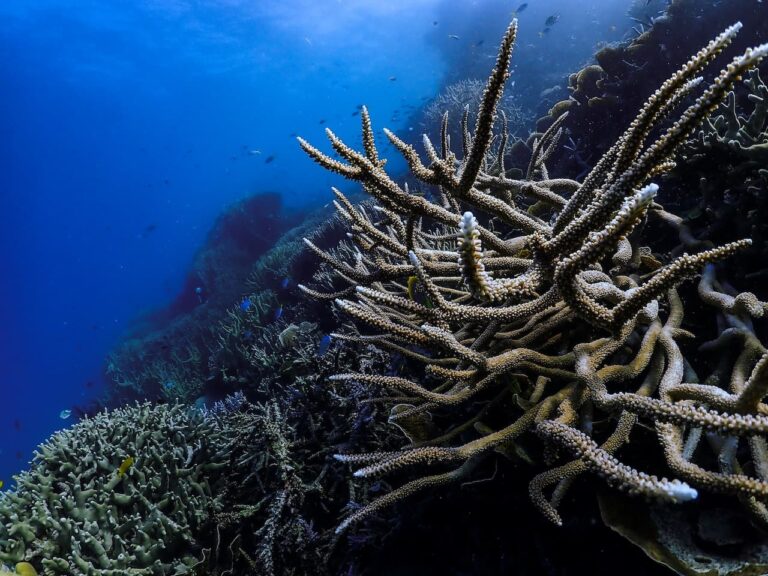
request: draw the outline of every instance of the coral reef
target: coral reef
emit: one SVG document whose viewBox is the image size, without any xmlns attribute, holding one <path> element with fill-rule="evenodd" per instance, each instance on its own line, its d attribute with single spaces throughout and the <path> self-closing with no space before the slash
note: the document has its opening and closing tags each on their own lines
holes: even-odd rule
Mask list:
<svg viewBox="0 0 768 576">
<path fill-rule="evenodd" d="M 362 110 L 364 153 L 355 152 L 329 132 L 335 158 L 301 142 L 318 163 L 360 184 L 372 198 L 356 205 L 350 192 L 335 190 L 337 218 L 320 210 L 266 251 L 280 232 L 274 196 L 255 198 L 237 206 L 215 227 L 178 302 L 136 332 L 111 356 L 112 403 L 139 397 L 198 406 L 200 410 L 148 404 L 102 413 L 50 438 L 14 490 L 0 494 L 0 563 L 30 562 L 41 574 L 155 574 L 258 575 L 436 573 L 559 574 L 588 566 L 583 550 L 608 548 L 625 562 L 622 572 L 648 574 L 641 554 L 598 520 L 681 574 L 758 574 L 766 572 L 766 450 L 764 280 L 765 86 L 754 67 L 765 49 L 748 52 L 715 78 L 704 68 L 733 40 L 737 27 L 730 28 L 672 76 L 691 44 L 671 41 L 677 27 L 708 40 L 724 18 L 698 18 L 691 0 L 673 0 L 666 15 L 642 28 L 631 43 L 603 48 L 597 62 L 571 76 L 571 99 L 559 102 L 526 141 L 515 139 L 519 110 L 503 92 L 516 29 L 509 28 L 489 83 L 468 82 L 449 91 L 427 111 L 440 142 L 424 139 L 425 163 L 410 142 L 387 134 L 412 169 L 402 186 L 386 173 L 367 110 Z M 480 42 L 453 72 L 463 77 L 479 58 Z M 751 43 L 766 21 L 752 20 L 744 26 Z M 518 94 L 537 94 L 555 79 L 536 87 L 516 85 Z M 720 17 L 745 0 L 723 0 Z M 473 525 L 469 534 L 454 529 L 460 522 Z M 346 463 L 358 467 L 351 480 Z"/>
<path fill-rule="evenodd" d="M 470 114 L 478 110 L 483 96 L 485 86 L 484 82 L 474 79 L 464 79 L 445 87 L 424 109 L 423 120 L 420 124 L 425 133 L 436 133 L 440 128 L 444 114 L 448 113 L 450 117 L 455 118 L 461 117 L 463 122 L 459 125 L 451 126 L 449 136 L 456 142 L 460 141 L 464 125 L 471 122 Z M 498 113 L 504 117 L 510 136 L 514 138 L 519 133 L 526 130 L 532 119 L 530 111 L 525 111 L 511 95 L 505 95 L 498 105 Z"/>
<path fill-rule="evenodd" d="M 110 396 L 107 405 L 117 405 L 127 400 L 160 399 L 190 403 L 205 394 L 209 379 L 209 358 L 215 348 L 215 339 L 212 334 L 230 306 L 248 292 L 248 279 L 262 267 L 261 258 L 268 259 L 268 253 L 274 254 L 273 243 L 301 217 L 282 212 L 279 196 L 275 194 L 260 194 L 246 199 L 229 208 L 215 223 L 204 246 L 196 256 L 182 292 L 167 308 L 141 320 L 110 354 L 105 367 Z M 264 306 L 254 306 L 250 314 L 260 313 L 266 318 L 269 294 L 259 296 Z M 279 285 L 279 277 L 270 285 L 263 284 L 261 289 L 264 293 L 271 287 Z M 284 266 L 290 265 L 290 259 L 284 258 Z"/>
<path fill-rule="evenodd" d="M 308 235 L 321 246 L 333 246 L 344 233 L 329 210 L 320 210 L 284 236 L 269 250 L 248 265 L 249 274 L 215 306 L 198 306 L 191 314 L 179 316 L 161 332 L 124 344 L 115 354 L 145 376 L 154 370 L 154 353 L 163 353 L 162 369 L 173 376 L 173 388 L 158 390 L 157 380 L 144 377 L 131 380 L 139 395 L 163 400 L 179 400 L 199 406 L 206 416 L 232 412 L 221 446 L 229 461 L 227 480 L 217 495 L 217 505 L 204 532 L 196 540 L 200 555 L 195 571 L 204 574 L 312 574 L 337 573 L 361 562 L 360 557 L 350 558 L 333 549 L 335 520 L 351 498 L 363 504 L 369 500 L 365 488 L 356 496 L 346 479 L 346 473 L 332 458 L 333 450 L 361 448 L 356 437 L 372 442 L 380 436 L 382 449 L 396 449 L 396 439 L 385 433 L 377 405 L 360 410 L 357 404 L 371 394 L 365 387 L 329 386 L 326 378 L 339 369 L 375 373 L 389 369 L 390 359 L 369 345 L 343 344 L 328 335 L 341 326 L 339 320 L 324 312 L 325 306 L 306 301 L 296 287 L 296 281 L 310 281 L 315 273 L 314 258 L 301 239 Z M 355 545 L 358 551 L 381 539 L 377 535 Z M 189 335 L 195 338 L 195 346 L 185 350 Z M 122 355 L 128 345 L 132 346 L 130 357 Z M 202 252 L 215 251 L 215 244 Z M 185 362 L 194 355 L 196 362 Z"/>
<path fill-rule="evenodd" d="M 359 560 L 334 556 L 334 528 L 338 515 L 350 497 L 366 503 L 365 489 L 359 497 L 351 493 L 344 473 L 332 459 L 332 453 L 340 448 L 358 446 L 360 437 L 385 449 L 396 449 L 394 439 L 387 433 L 376 406 L 359 409 L 358 404 L 372 394 L 365 387 L 347 388 L 344 393 L 336 386 L 328 386 L 328 378 L 341 368 L 373 373 L 387 370 L 389 362 L 384 354 L 365 344 L 342 346 L 335 343 L 320 349 L 324 338 L 317 324 L 293 319 L 309 316 L 308 311 L 300 305 L 285 311 L 284 317 L 266 326 L 243 323 L 244 329 L 253 333 L 247 344 L 232 348 L 234 338 L 228 331 L 221 350 L 226 352 L 227 365 L 255 406 L 236 415 L 236 433 L 229 454 L 239 473 L 230 477 L 232 487 L 227 498 L 234 505 L 214 516 L 218 531 L 223 541 L 237 542 L 231 563 L 243 573 L 288 575 L 337 573 L 341 565 Z"/>
<path fill-rule="evenodd" d="M 337 160 L 300 138 L 300 146 L 322 167 L 360 183 L 377 204 L 358 208 L 336 189 L 336 210 L 349 226 L 348 242 L 335 251 L 324 251 L 308 240 L 308 245 L 336 274 L 331 286 L 303 288 L 310 297 L 332 301 L 361 327 L 344 337 L 393 352 L 422 367 L 406 373 L 338 373 L 332 380 L 360 383 L 384 392 L 379 402 L 395 404 L 389 419 L 408 433 L 411 443 L 400 450 L 337 454 L 337 459 L 355 465 L 357 478 L 371 478 L 427 467 L 443 468 L 429 475 L 421 475 L 348 515 L 338 532 L 419 491 L 465 480 L 493 453 L 516 454 L 548 468 L 531 479 L 529 489 L 532 502 L 555 525 L 563 522 L 557 509 L 576 479 L 589 471 L 626 494 L 679 505 L 720 493 L 742 503 L 744 518 L 768 528 L 768 479 L 765 441 L 768 356 L 751 323 L 764 315 L 765 304 L 752 293 L 738 291 L 722 278 L 716 264 L 751 246 L 748 238 L 717 246 L 685 245 L 679 252 L 657 245 L 647 232 L 650 221 L 663 221 L 680 231 L 680 221 L 656 202 L 657 180 L 672 168 L 679 149 L 728 96 L 735 84 L 768 54 L 768 44 L 749 49 L 732 60 L 708 85 L 698 75 L 731 43 L 742 25 L 732 25 L 693 56 L 649 97 L 637 117 L 581 180 L 550 177 L 547 167 L 568 116 L 563 113 L 537 138 L 524 179 L 508 179 L 505 164 L 507 131 L 496 115 L 508 71 L 517 28 L 514 21 L 501 43 L 497 63 L 487 83 L 473 132 L 463 129 L 461 157 L 452 150 L 446 114 L 437 146 L 425 135 L 426 165 L 413 147 L 386 131 L 391 143 L 407 160 L 413 177 L 432 190 L 434 201 L 400 186 L 384 171 L 367 110 L 361 112 L 363 152 L 353 150 L 327 129 Z M 616 455 L 633 434 L 647 449 L 621 462 Z M 703 272 L 696 295 L 679 285 Z M 715 330 L 714 338 L 696 350 L 690 341 Z M 568 453 L 577 458 L 552 467 Z M 543 445 L 535 459 L 529 446 Z M 675 110 L 691 101 L 681 114 Z M 699 316 L 709 313 L 709 324 Z"/>
<path fill-rule="evenodd" d="M 672 74 L 679 63 L 687 58 L 690 45 L 702 45 L 736 19 L 745 23 L 740 38 L 741 46 L 762 42 L 768 35 L 768 20 L 765 16 L 765 6 L 750 0 L 726 0 L 714 3 L 702 3 L 695 0 L 672 0 L 659 12 L 659 4 L 642 2 L 643 6 L 630 12 L 636 23 L 635 35 L 630 41 L 603 44 L 595 55 L 595 62 L 570 75 L 568 83 L 569 95 L 550 108 L 549 113 L 538 121 L 537 128 L 541 133 L 566 110 L 570 113 L 563 125 L 571 140 L 553 156 L 553 166 L 561 174 L 585 174 L 589 169 L 620 135 L 622 128 L 630 122 L 634 113 L 650 95 L 652 90 Z M 685 31 L 684 39 L 680 34 L 681 29 Z"/>
<path fill-rule="evenodd" d="M 38 449 L 29 470 L 16 477 L 17 489 L 0 494 L 0 560 L 7 563 L 28 562 L 44 575 L 64 575 L 185 574 L 196 561 L 192 554 L 199 551 L 198 537 L 211 514 L 221 507 L 216 495 L 224 483 L 228 460 L 225 425 L 217 419 L 205 419 L 179 406 L 141 404 L 99 414 L 53 436 Z"/>
<path fill-rule="evenodd" d="M 17 488 L 0 494 L 0 562 L 28 561 L 45 575 L 158 574 L 253 574 L 266 575 L 333 574 L 360 561 L 334 552 L 336 518 L 350 497 L 367 503 L 366 490 L 356 497 L 330 455 L 336 449 L 354 449 L 363 436 L 369 443 L 381 436 L 381 448 L 394 449 L 396 443 L 385 433 L 375 406 L 358 412 L 357 403 L 369 392 L 363 388 L 343 394 L 326 384 L 327 376 L 340 368 L 375 373 L 386 369 L 385 356 L 368 346 L 350 346 L 316 357 L 316 326 L 306 324 L 297 326 L 292 341 L 264 338 L 263 348 L 253 352 L 256 369 L 266 375 L 248 393 L 258 400 L 252 405 L 241 391 L 200 410 L 178 406 L 142 404 L 99 414 L 57 434 L 40 447 L 30 469 L 16 478 Z"/>
<path fill-rule="evenodd" d="M 732 91 L 712 119 L 704 124 L 698 134 L 688 142 L 682 152 L 684 162 L 670 174 L 670 180 L 681 187 L 696 192 L 676 201 L 684 217 L 681 240 L 684 244 L 701 243 L 718 243 L 737 234 L 750 236 L 754 240 L 753 248 L 745 254 L 748 259 L 761 261 L 768 256 L 768 229 L 763 216 L 767 208 L 768 171 L 766 167 L 768 147 L 768 88 L 761 78 L 758 70 L 752 70 L 738 91 Z M 762 288 L 766 286 L 768 272 L 764 269 L 750 269 L 748 280 Z"/>
</svg>

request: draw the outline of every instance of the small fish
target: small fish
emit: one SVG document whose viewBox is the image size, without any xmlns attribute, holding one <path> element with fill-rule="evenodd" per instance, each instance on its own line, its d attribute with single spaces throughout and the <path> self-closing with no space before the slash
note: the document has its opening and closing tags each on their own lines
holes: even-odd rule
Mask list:
<svg viewBox="0 0 768 576">
<path fill-rule="evenodd" d="M 282 317 L 283 313 L 283 306 L 279 305 L 276 309 L 273 316 L 274 321 L 278 320 Z"/>
<path fill-rule="evenodd" d="M 320 125 L 325 124 L 326 120 L 325 119 L 321 119 L 319 122 Z"/>
<path fill-rule="evenodd" d="M 484 40 L 478 40 L 480 41 L 476 42 L 474 46 L 476 47 L 480 47 L 484 44 Z"/>
<path fill-rule="evenodd" d="M 67 409 L 64 410 L 62 410 L 59 414 L 60 419 L 65 420 L 71 417 L 71 410 Z"/>
<path fill-rule="evenodd" d="M 542 38 L 550 31 L 550 29 L 549 27 L 545 27 L 542 31 L 538 33 L 539 37 Z"/>
<path fill-rule="evenodd" d="M 518 14 L 525 10 L 528 6 L 528 3 L 523 3 L 518 6 L 518 8 L 513 12 L 513 16 Z"/>
<path fill-rule="evenodd" d="M 331 342 L 331 336 L 327 334 L 321 338 L 318 349 L 317 356 L 322 357 L 327 352 L 330 346 Z"/>
<path fill-rule="evenodd" d="M 123 477 L 134 464 L 134 458 L 130 456 L 123 460 L 118 469 L 117 468 L 117 473 L 119 477 Z"/>
<path fill-rule="evenodd" d="M 561 15 L 557 14 L 553 14 L 546 19 L 545 23 L 545 27 L 550 27 L 552 26 L 559 21 Z"/>
<path fill-rule="evenodd" d="M 148 224 L 144 229 L 140 235 L 141 238 L 145 238 L 149 236 L 151 234 L 157 229 L 157 225 L 155 224 Z"/>
<path fill-rule="evenodd" d="M 429 308 L 433 308 L 434 305 L 421 284 L 417 276 L 413 275 L 408 277 L 406 289 L 408 298 Z"/>
<path fill-rule="evenodd" d="M 413 443 L 424 441 L 434 437 L 436 432 L 436 428 L 429 413 L 422 413 L 403 418 L 393 418 L 397 415 L 410 409 L 414 405 L 404 404 L 399 404 L 392 407 L 390 411 L 390 417 L 389 422 L 399 428 L 409 440 Z"/>
<path fill-rule="evenodd" d="M 458 40 L 459 40 L 460 37 L 457 35 L 453 34 L 449 34 L 448 37 L 449 39 Z"/>
<path fill-rule="evenodd" d="M 291 279 L 288 277 L 287 277 L 282 280 L 280 285 L 283 290 L 288 289 L 291 283 Z"/>
<path fill-rule="evenodd" d="M 249 298 L 248 297 L 244 297 L 239 306 L 240 308 L 243 312 L 247 312 L 250 308 L 251 306 L 251 302 Z"/>
<path fill-rule="evenodd" d="M 438 21 L 433 21 L 433 26 L 437 26 L 438 25 Z"/>
<path fill-rule="evenodd" d="M 396 81 L 397 79 L 397 77 L 395 76 L 391 76 L 387 79 L 392 82 L 392 81 Z"/>
<path fill-rule="evenodd" d="M 415 300 L 415 289 L 418 281 L 418 277 L 414 275 L 410 275 L 407 280 L 407 295 L 410 300 Z"/>
<path fill-rule="evenodd" d="M 0 490 L 2 489 L 4 485 L 4 481 L 0 480 Z"/>
<path fill-rule="evenodd" d="M 281 345 L 285 347 L 292 347 L 296 344 L 299 334 L 300 328 L 294 324 L 291 324 L 283 330 L 278 336 L 278 339 Z"/>
<path fill-rule="evenodd" d="M 354 116 L 360 115 L 359 114 L 359 110 L 354 110 L 356 111 L 353 111 L 351 115 Z"/>
<path fill-rule="evenodd" d="M 271 163 L 275 160 L 275 156 L 273 155 L 271 155 L 265 159 L 265 163 L 267 164 Z"/>
<path fill-rule="evenodd" d="M 261 151 L 256 149 L 251 149 L 253 150 L 249 150 L 249 154 L 252 155 L 260 155 L 261 153 Z"/>
<path fill-rule="evenodd" d="M 170 392 L 175 387 L 175 383 L 172 381 L 168 381 L 163 384 L 163 387 L 165 390 Z"/>
<path fill-rule="evenodd" d="M 30 563 L 26 562 L 20 562 L 15 565 L 15 574 L 19 576 L 38 576 L 38 573 L 34 567 Z"/>
</svg>

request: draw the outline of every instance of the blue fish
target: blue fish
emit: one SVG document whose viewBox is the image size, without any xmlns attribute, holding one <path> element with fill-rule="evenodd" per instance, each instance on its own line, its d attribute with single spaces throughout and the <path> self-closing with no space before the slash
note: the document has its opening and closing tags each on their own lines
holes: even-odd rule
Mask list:
<svg viewBox="0 0 768 576">
<path fill-rule="evenodd" d="M 331 342 L 331 336 L 326 334 L 322 337 L 320 341 L 318 350 L 317 355 L 321 357 L 327 352 L 330 346 Z"/>
<path fill-rule="evenodd" d="M 250 298 L 246 297 L 241 301 L 240 305 L 240 309 L 244 312 L 247 312 L 250 308 L 251 307 L 251 303 Z"/>
<path fill-rule="evenodd" d="M 274 319 L 275 321 L 279 320 L 282 316 L 283 312 L 283 306 L 279 305 L 276 309 L 274 313 Z"/>
<path fill-rule="evenodd" d="M 281 281 L 281 288 L 285 290 L 286 289 L 290 286 L 291 282 L 291 280 L 288 276 Z"/>
</svg>

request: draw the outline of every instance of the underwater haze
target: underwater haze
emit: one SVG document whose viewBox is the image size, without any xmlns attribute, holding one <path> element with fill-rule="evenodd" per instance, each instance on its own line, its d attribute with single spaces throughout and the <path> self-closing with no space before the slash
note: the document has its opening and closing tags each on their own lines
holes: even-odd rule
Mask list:
<svg viewBox="0 0 768 576">
<path fill-rule="evenodd" d="M 136 318 L 169 304 L 184 288 L 188 268 L 218 215 L 234 202 L 257 193 L 278 193 L 284 211 L 303 211 L 329 202 L 329 187 L 340 182 L 305 159 L 295 135 L 318 138 L 327 125 L 343 138 L 357 135 L 359 105 L 366 104 L 377 123 L 401 134 L 416 130 L 416 112 L 446 84 L 462 75 L 453 65 L 490 69 L 501 32 L 520 3 L 446 0 L 358 1 L 119 1 L 6 0 L 0 4 L 0 72 L 5 89 L 0 101 L 3 225 L 0 229 L 4 276 L 2 310 L 2 387 L 4 415 L 0 424 L 0 478 L 6 481 L 30 459 L 32 448 L 54 430 L 71 422 L 60 420 L 60 412 L 86 406 L 103 393 L 105 357 Z M 547 75 L 546 79 L 521 78 L 515 83 L 562 83 L 569 72 L 590 59 L 597 41 L 619 39 L 629 26 L 625 0 L 579 3 L 564 1 L 531 2 L 521 14 L 518 65 Z M 551 13 L 562 18 L 545 37 L 539 35 Z M 533 109 L 534 98 L 520 104 Z"/>
</svg>

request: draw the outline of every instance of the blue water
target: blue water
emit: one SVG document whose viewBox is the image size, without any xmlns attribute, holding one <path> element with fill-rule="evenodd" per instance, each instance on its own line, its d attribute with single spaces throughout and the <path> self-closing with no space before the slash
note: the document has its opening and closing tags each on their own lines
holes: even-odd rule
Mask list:
<svg viewBox="0 0 768 576">
<path fill-rule="evenodd" d="M 105 356 L 140 314 L 165 306 L 180 290 L 190 264 L 216 217 L 232 202 L 259 192 L 279 192 L 288 210 L 306 209 L 329 202 L 329 186 L 344 184 L 306 159 L 295 143 L 295 133 L 321 143 L 325 125 L 352 142 L 358 141 L 357 105 L 366 103 L 377 125 L 405 134 L 414 128 L 409 110 L 416 111 L 448 81 L 474 68 L 482 79 L 491 67 L 497 42 L 519 2 L 444 0 L 348 1 L 178 0 L 3 0 L 0 4 L 0 255 L 2 267 L 0 302 L 0 481 L 26 465 L 34 447 L 54 430 L 73 421 L 59 419 L 60 411 L 84 404 L 103 393 Z M 531 0 L 519 15 L 521 27 L 515 63 L 528 77 L 512 78 L 527 107 L 536 108 L 535 95 L 589 61 L 598 40 L 617 41 L 628 28 L 627 0 L 585 2 Z M 547 34 L 540 35 L 546 18 L 557 12 L 562 18 Z M 402 163 L 392 155 L 388 166 L 395 174 Z"/>
</svg>

